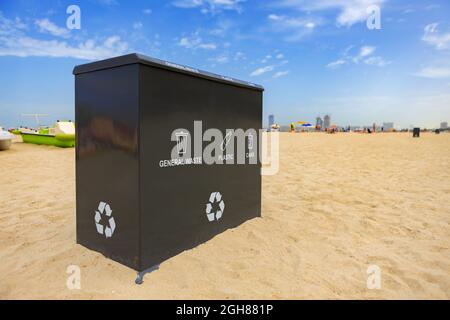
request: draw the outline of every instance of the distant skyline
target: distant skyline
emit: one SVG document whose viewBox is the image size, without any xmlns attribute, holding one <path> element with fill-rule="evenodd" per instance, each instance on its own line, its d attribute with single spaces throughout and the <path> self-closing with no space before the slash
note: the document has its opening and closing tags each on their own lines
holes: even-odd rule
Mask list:
<svg viewBox="0 0 450 320">
<path fill-rule="evenodd" d="M 244 0 L 185 0 L 161 1 L 87 0 L 83 1 L 17 0 L 1 0 L 0 6 L 0 126 L 34 125 L 34 119 L 21 117 L 22 113 L 42 113 L 51 115 L 42 120 L 49 125 L 57 119 L 74 119 L 74 81 L 72 70 L 74 66 L 95 60 L 135 52 L 260 84 L 265 87 L 263 124 L 267 126 L 269 114 L 274 114 L 276 123 L 285 124 L 298 121 L 314 123 L 317 115 L 331 114 L 332 123 L 340 125 L 370 125 L 374 123 L 394 122 L 396 126 L 408 128 L 412 125 L 438 129 L 441 122 L 450 122 L 450 2 L 443 0 L 408 1 L 400 0 L 292 0 L 268 1 Z M 68 7 L 75 4 L 81 9 L 81 29 L 67 29 Z M 370 30 L 367 26 L 368 10 L 373 4 L 381 9 L 381 29 Z"/>
</svg>

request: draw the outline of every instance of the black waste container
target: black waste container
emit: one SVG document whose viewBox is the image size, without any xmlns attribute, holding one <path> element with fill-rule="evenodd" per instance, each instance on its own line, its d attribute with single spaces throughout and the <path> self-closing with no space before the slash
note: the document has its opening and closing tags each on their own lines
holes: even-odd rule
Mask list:
<svg viewBox="0 0 450 320">
<path fill-rule="evenodd" d="M 413 137 L 420 137 L 420 128 L 413 128 Z"/>
<path fill-rule="evenodd" d="M 261 188 L 260 161 L 253 161 L 259 157 L 259 138 L 253 133 L 262 128 L 262 86 L 135 54 L 123 56 L 75 67 L 76 151 L 76 242 L 138 271 L 145 270 L 183 251 L 206 241 L 229 228 L 236 227 L 249 219 L 261 216 Z M 239 141 L 237 128 L 244 132 L 244 163 L 236 163 Z M 209 154 L 215 159 L 229 164 L 214 163 L 204 157 Z M 220 131 L 220 138 L 210 130 Z"/>
</svg>

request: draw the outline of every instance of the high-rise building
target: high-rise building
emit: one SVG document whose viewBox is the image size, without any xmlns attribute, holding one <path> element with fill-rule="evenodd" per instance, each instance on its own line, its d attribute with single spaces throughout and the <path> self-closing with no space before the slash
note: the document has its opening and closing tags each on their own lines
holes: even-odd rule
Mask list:
<svg viewBox="0 0 450 320">
<path fill-rule="evenodd" d="M 446 122 L 441 122 L 440 127 L 440 129 L 444 130 L 448 129 L 448 123 Z"/>
<path fill-rule="evenodd" d="M 323 121 L 321 117 L 319 116 L 317 117 L 316 118 L 316 128 L 322 128 L 323 126 Z"/>
<path fill-rule="evenodd" d="M 269 115 L 268 120 L 268 124 L 270 129 L 272 125 L 275 124 L 275 119 L 274 115 Z"/>
<path fill-rule="evenodd" d="M 324 116 L 323 125 L 324 129 L 326 129 L 330 128 L 331 124 L 331 120 L 330 115 L 326 115 Z"/>
<path fill-rule="evenodd" d="M 392 130 L 394 127 L 394 123 L 392 122 L 387 122 L 383 123 L 383 130 L 386 131 Z"/>
</svg>

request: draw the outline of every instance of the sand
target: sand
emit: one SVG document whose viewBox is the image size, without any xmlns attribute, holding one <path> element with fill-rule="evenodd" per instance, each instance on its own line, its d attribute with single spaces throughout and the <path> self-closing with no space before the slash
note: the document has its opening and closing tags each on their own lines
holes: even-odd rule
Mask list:
<svg viewBox="0 0 450 320">
<path fill-rule="evenodd" d="M 170 299 L 174 298 L 227 299 L 369 299 L 450 299 L 450 134 L 424 134 L 418 139 L 411 138 L 411 134 L 292 134 L 281 134 L 280 157 L 280 172 L 276 175 L 263 177 L 263 217 L 249 221 L 235 229 L 229 230 L 206 243 L 162 263 L 159 270 L 146 274 L 142 286 L 135 285 L 136 272 L 75 243 L 74 150 L 14 143 L 10 151 L 0 152 L 0 299 L 7 299 Z M 78 265 L 81 271 L 81 290 L 69 290 L 66 285 L 68 265 Z M 367 289 L 367 267 L 375 264 L 381 269 L 381 289 Z"/>
</svg>

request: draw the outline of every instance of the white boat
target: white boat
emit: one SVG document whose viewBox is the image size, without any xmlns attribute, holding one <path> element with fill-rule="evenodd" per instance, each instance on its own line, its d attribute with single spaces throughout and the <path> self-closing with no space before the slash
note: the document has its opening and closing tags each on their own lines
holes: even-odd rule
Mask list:
<svg viewBox="0 0 450 320">
<path fill-rule="evenodd" d="M 0 126 L 0 150 L 8 150 L 10 147 L 14 136 L 10 133 L 8 131 L 4 131 Z"/>
</svg>

